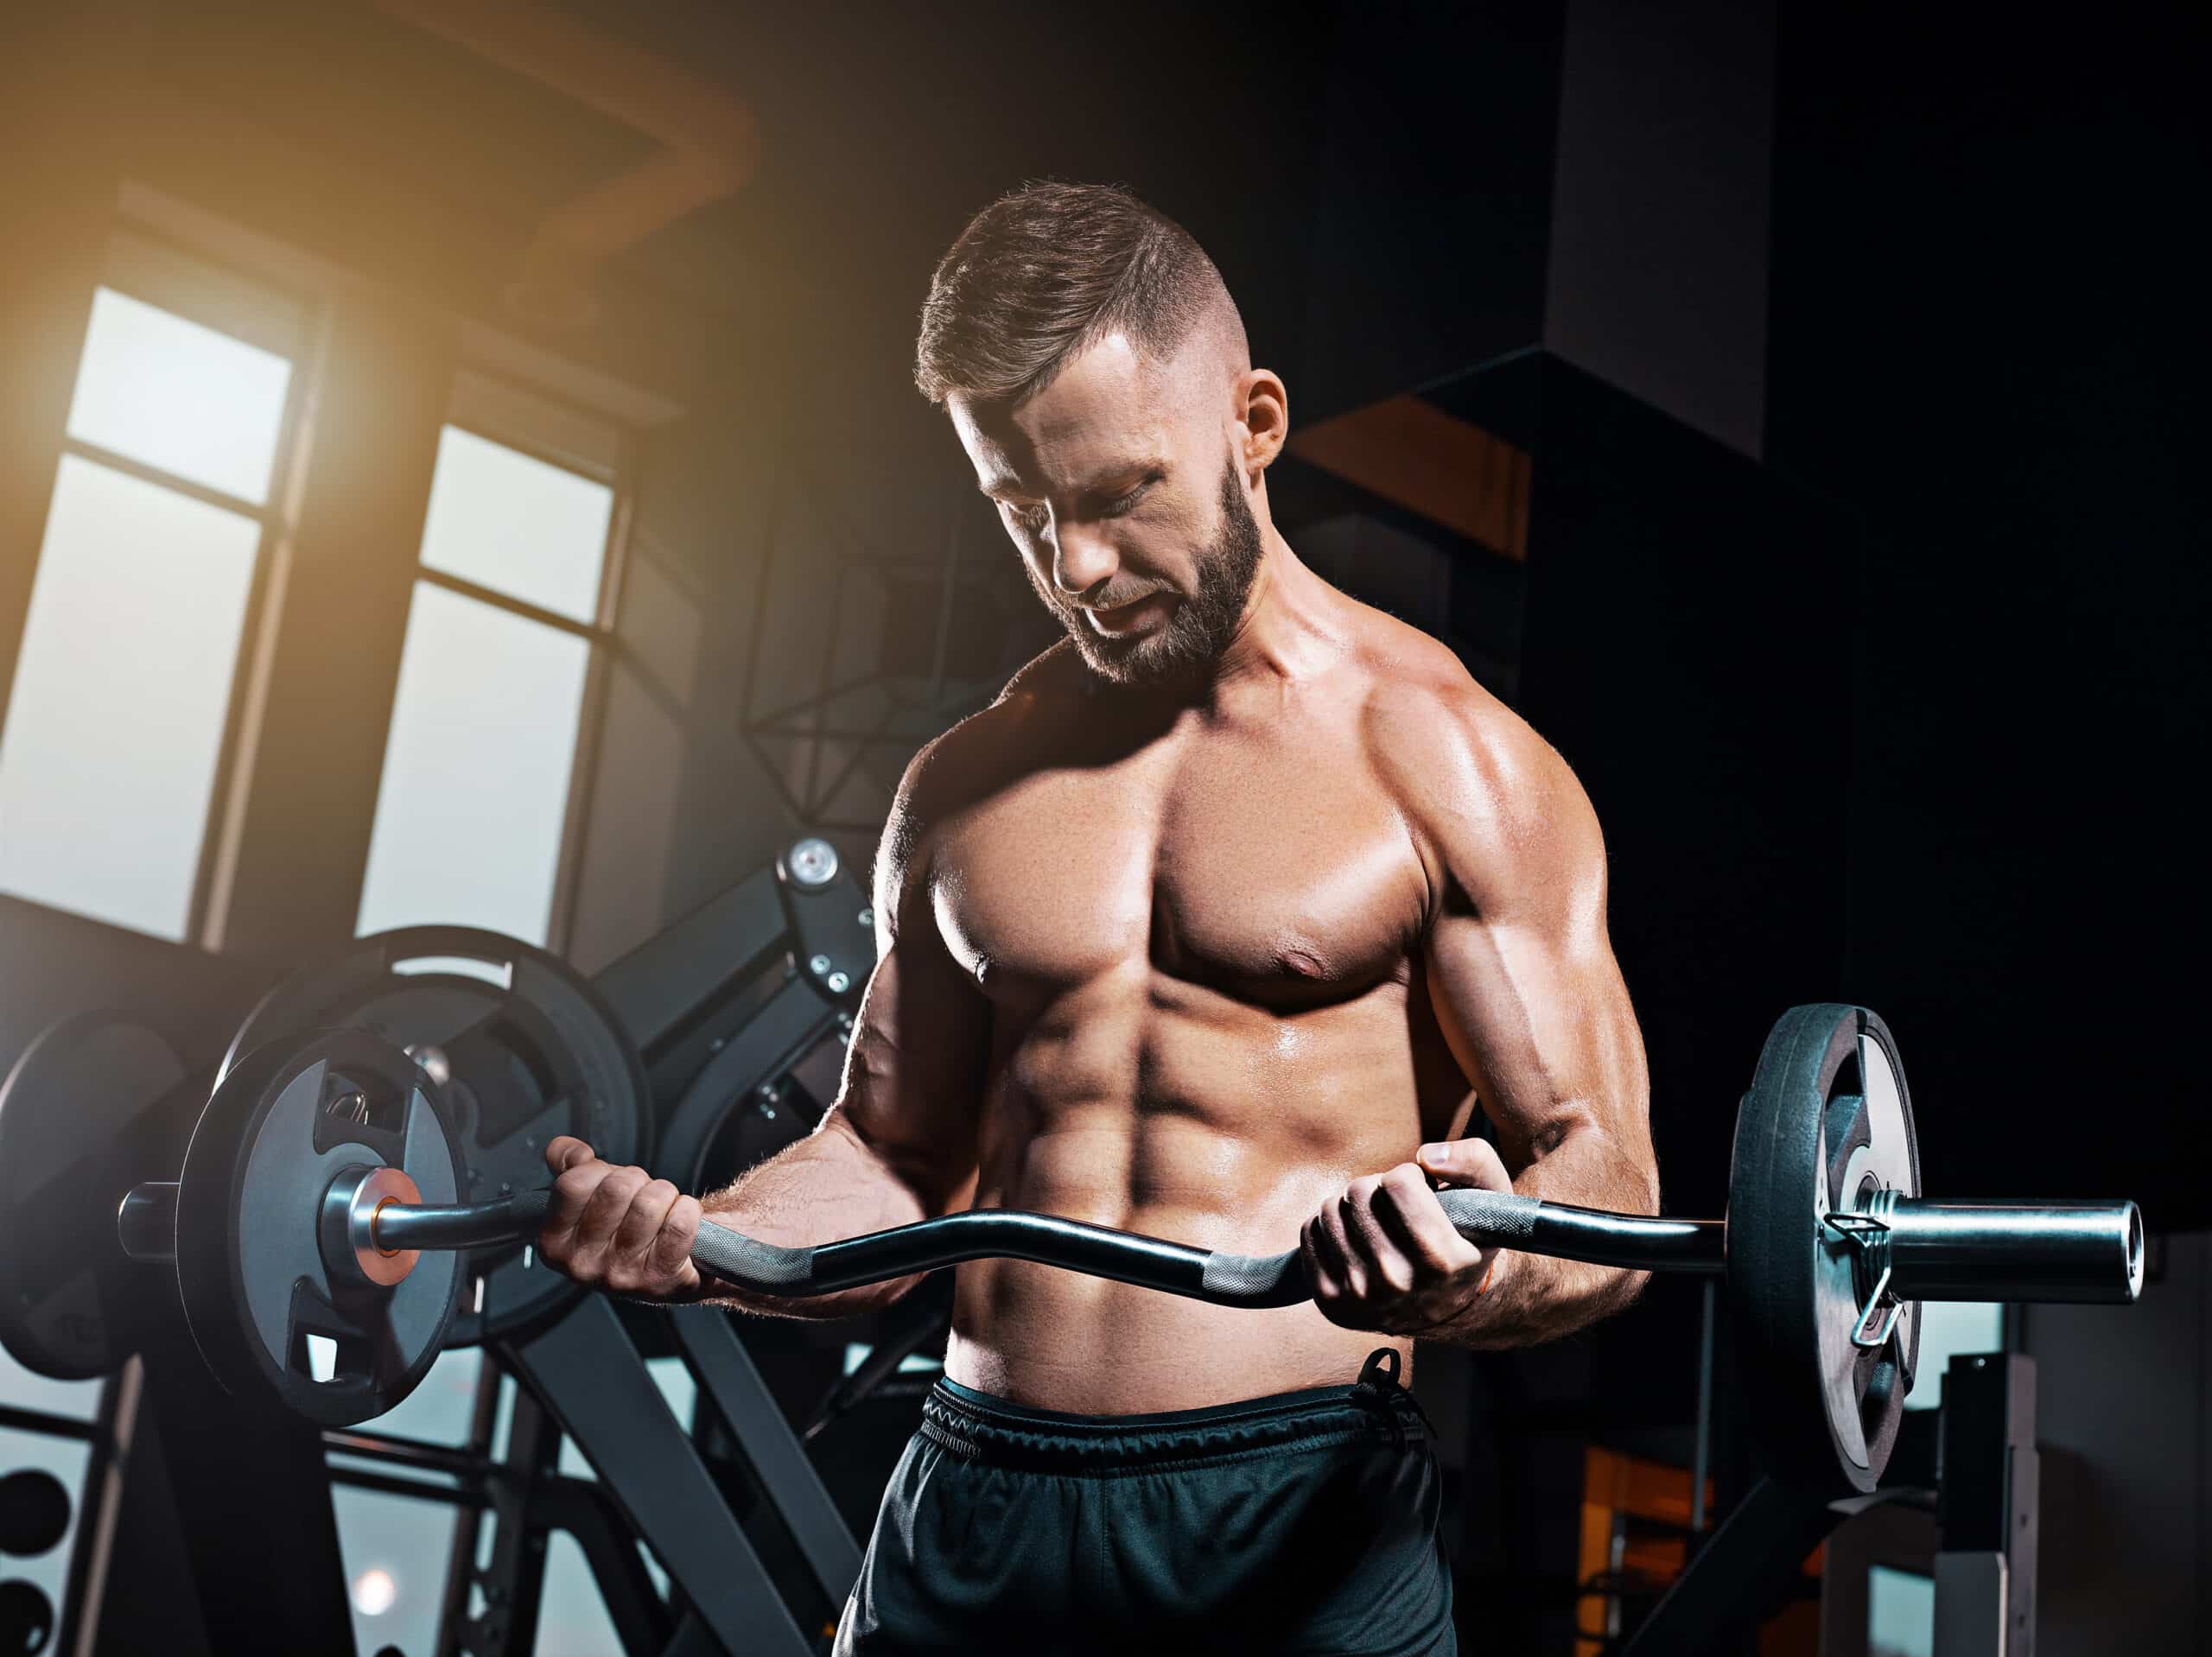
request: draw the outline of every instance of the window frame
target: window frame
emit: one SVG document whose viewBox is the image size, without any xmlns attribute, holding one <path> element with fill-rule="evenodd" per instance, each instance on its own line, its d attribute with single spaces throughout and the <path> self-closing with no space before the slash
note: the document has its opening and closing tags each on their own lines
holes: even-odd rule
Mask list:
<svg viewBox="0 0 2212 1657">
<path fill-rule="evenodd" d="M 619 647 L 618 615 L 628 559 L 639 435 L 633 429 L 598 409 L 464 359 L 457 366 L 448 413 L 438 430 L 453 429 L 609 488 L 611 502 L 593 620 L 587 623 L 424 563 L 419 538 L 412 556 L 410 613 L 416 584 L 427 583 L 582 640 L 586 647 L 585 670 L 543 949 L 565 960 L 575 919 L 607 704 L 612 653 Z M 548 418 L 582 422 L 597 429 L 609 447 L 602 462 L 524 429 L 529 420 Z M 488 388 L 497 401 L 486 405 L 480 391 Z M 364 848 L 362 874 L 365 887 L 369 846 Z M 377 792 L 380 797 L 385 778 L 380 764 Z"/>
<path fill-rule="evenodd" d="M 255 503 L 73 435 L 65 416 L 55 454 L 48 511 L 65 460 L 71 456 L 250 520 L 257 526 L 253 556 L 194 867 L 181 936 L 174 939 L 136 925 L 125 929 L 162 942 L 215 952 L 218 895 L 228 888 L 220 873 L 245 804 L 237 796 L 243 744 L 259 688 L 281 541 L 291 530 L 302 472 L 303 430 L 321 379 L 329 308 L 314 293 L 263 277 L 131 220 L 118 220 L 110 232 L 93 292 L 87 295 L 76 372 L 80 376 L 94 300 L 102 289 L 285 358 L 290 365 L 264 503 Z M 241 332 L 236 320 L 280 308 L 289 314 L 292 327 Z M 10 660 L 18 663 L 31 613 L 28 603 L 14 620 L 16 642 Z M 0 687 L 0 731 L 3 733 L 16 685 L 13 671 Z M 211 302 L 211 291 L 230 303 Z"/>
</svg>

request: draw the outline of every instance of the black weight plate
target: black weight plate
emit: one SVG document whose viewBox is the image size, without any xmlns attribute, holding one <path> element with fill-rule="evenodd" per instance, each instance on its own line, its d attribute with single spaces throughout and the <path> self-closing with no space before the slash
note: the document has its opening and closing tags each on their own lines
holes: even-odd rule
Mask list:
<svg viewBox="0 0 2212 1657">
<path fill-rule="evenodd" d="M 647 1164 L 652 1149 L 649 1085 L 633 1046 L 594 987 L 556 956 L 515 939 L 478 929 L 423 926 L 371 936 L 291 975 L 266 995 L 232 1041 L 233 1057 L 274 1037 L 302 1029 L 341 1026 L 367 1030 L 433 1063 L 435 1095 L 453 1126 L 465 1159 L 464 1200 L 487 1200 L 548 1184 L 543 1147 L 562 1133 L 582 1138 L 609 1162 Z M 448 1338 L 461 1346 L 521 1333 L 563 1311 L 581 1291 L 518 1245 L 472 1251 L 467 1260 L 472 1286 Z M 506 987 L 459 972 L 400 968 L 453 960 L 482 963 L 507 974 Z"/>
<path fill-rule="evenodd" d="M 342 1170 L 360 1165 L 397 1167 L 412 1178 L 426 1204 L 458 1201 L 462 1165 L 459 1149 L 416 1063 L 405 1052 L 361 1030 L 330 1030 L 284 1038 L 255 1049 L 232 1063 L 203 1112 L 185 1157 L 177 1199 L 177 1276 L 188 1323 L 202 1355 L 228 1391 L 243 1397 L 266 1397 L 322 1425 L 350 1425 L 383 1413 L 413 1390 L 441 1349 L 463 1279 L 464 1260 L 454 1252 L 424 1250 L 406 1278 L 390 1288 L 334 1282 L 322 1256 L 318 1225 L 324 1193 Z M 333 1101 L 356 1093 L 366 1101 L 365 1121 L 330 1110 Z M 328 1342 L 330 1375 L 318 1380 L 314 1336 Z"/>
<path fill-rule="evenodd" d="M 99 1262 L 117 1252 L 113 1211 L 122 1192 L 141 1179 L 168 1178 L 184 1135 L 174 1125 L 138 1120 L 181 1082 L 187 1069 L 168 1041 L 152 1028 L 119 1013 L 102 1012 L 67 1019 L 44 1031 L 23 1051 L 0 1088 L 0 1343 L 26 1368 L 56 1380 L 86 1380 L 110 1373 L 130 1354 L 130 1343 L 111 1324 L 99 1288 Z"/>
<path fill-rule="evenodd" d="M 1728 1286 L 1749 1410 L 1770 1471 L 1811 1490 L 1872 1491 L 1893 1448 L 1917 1355 L 1918 1306 L 1908 1304 L 1880 1349 L 1861 1350 L 1849 1338 L 1861 1311 L 1851 1245 L 1821 1223 L 1824 1213 L 1855 1207 L 1858 1188 L 1870 1181 L 1916 1197 L 1920 1191 L 1916 1144 L 1902 1066 L 1888 1029 L 1871 1011 L 1835 1003 L 1792 1008 L 1771 1032 L 1738 1117 L 1727 1218 Z"/>
</svg>

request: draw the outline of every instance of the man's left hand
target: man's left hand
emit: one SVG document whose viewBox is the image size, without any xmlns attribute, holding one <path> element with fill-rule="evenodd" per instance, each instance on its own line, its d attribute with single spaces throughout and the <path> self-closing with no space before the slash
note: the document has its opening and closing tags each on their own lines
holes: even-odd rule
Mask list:
<svg viewBox="0 0 2212 1657">
<path fill-rule="evenodd" d="M 1392 1334 L 1419 1335 L 1452 1323 L 1485 1289 L 1498 1249 L 1478 1248 L 1454 1231 L 1436 1197 L 1436 1185 L 1510 1191 L 1511 1179 L 1493 1146 L 1485 1140 L 1468 1139 L 1421 1146 L 1416 1161 L 1352 1180 L 1341 1197 L 1325 1203 L 1301 1231 L 1301 1253 L 1316 1304 L 1330 1321 L 1348 1328 Z"/>
</svg>

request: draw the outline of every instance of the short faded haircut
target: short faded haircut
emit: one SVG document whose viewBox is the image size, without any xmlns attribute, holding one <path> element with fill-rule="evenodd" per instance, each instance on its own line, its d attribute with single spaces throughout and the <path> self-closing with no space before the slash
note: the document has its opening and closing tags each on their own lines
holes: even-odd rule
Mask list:
<svg viewBox="0 0 2212 1657">
<path fill-rule="evenodd" d="M 1217 311 L 1243 327 L 1217 268 L 1188 232 L 1124 187 L 1049 181 L 1027 183 L 977 213 L 939 262 L 921 312 L 914 378 L 922 395 L 936 404 L 957 393 L 982 402 L 1018 401 L 1043 389 L 1066 364 L 1099 340 L 1121 331 L 1154 360 L 1166 361 L 1200 322 Z"/>
</svg>

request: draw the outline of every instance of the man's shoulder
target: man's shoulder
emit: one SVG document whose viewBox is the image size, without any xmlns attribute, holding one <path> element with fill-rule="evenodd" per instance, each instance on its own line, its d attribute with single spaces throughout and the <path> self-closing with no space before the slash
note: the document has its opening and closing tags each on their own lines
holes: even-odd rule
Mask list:
<svg viewBox="0 0 2212 1657">
<path fill-rule="evenodd" d="M 1430 636 L 1387 618 L 1370 649 L 1370 675 L 1362 714 L 1370 760 L 1414 826 L 1427 835 L 1458 836 L 1484 825 L 1514 840 L 1590 809 L 1579 782 L 1558 752 L 1510 707 L 1474 679 L 1453 651 Z"/>
<path fill-rule="evenodd" d="M 908 848 L 924 829 L 1003 784 L 1020 757 L 1070 692 L 1082 667 L 1070 643 L 1062 639 L 1019 670 L 992 702 L 924 745 L 908 765 L 891 813 L 890 838 Z"/>
<path fill-rule="evenodd" d="M 1033 724 L 1094 686 L 1071 640 L 1062 637 L 1014 673 L 991 705 L 962 725 L 965 726 L 985 721 L 985 729 L 1001 733 L 1018 723 Z"/>
<path fill-rule="evenodd" d="M 1378 761 L 1390 768 L 1475 763 L 1486 769 L 1501 765 L 1528 764 L 1552 752 L 1524 720 L 1474 678 L 1453 651 L 1433 637 L 1380 613 L 1373 613 L 1361 652 L 1366 677 L 1361 712 L 1368 741 Z"/>
</svg>

